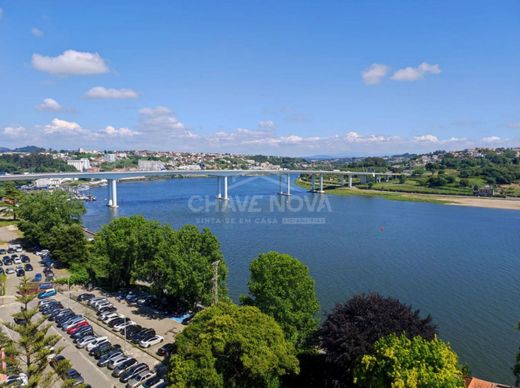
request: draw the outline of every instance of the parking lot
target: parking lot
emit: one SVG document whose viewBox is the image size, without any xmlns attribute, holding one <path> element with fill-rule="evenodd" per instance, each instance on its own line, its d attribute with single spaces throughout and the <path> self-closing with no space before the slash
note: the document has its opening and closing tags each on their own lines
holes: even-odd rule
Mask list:
<svg viewBox="0 0 520 388">
<path fill-rule="evenodd" d="M 97 296 L 104 295 L 114 306 L 118 315 L 128 318 L 144 328 L 153 328 L 164 340 L 145 349 L 125 338 L 125 332 L 117 333 L 105 323 L 100 320 L 93 308 L 75 300 L 82 292 L 78 290 L 68 291 L 67 285 L 62 292 L 58 292 L 52 299 L 62 304 L 62 309 L 71 309 L 75 315 L 83 316 L 87 324 L 91 326 L 96 336 L 106 337 L 112 349 L 118 345 L 125 355 L 136 360 L 136 365 L 144 362 L 152 373 L 157 372 L 158 377 L 162 376 L 167 368 L 161 363 L 165 358 L 156 354 L 158 349 L 165 344 L 173 342 L 175 334 L 184 327 L 171 319 L 155 317 L 151 314 L 142 314 L 143 310 L 118 301 L 113 297 L 104 294 L 99 290 L 92 291 Z M 126 386 L 116 378 L 111 376 L 111 370 L 96 365 L 98 360 L 91 356 L 83 349 L 77 349 L 70 336 L 64 331 L 58 328 L 55 322 L 51 322 L 51 328 L 49 333 L 57 333 L 62 337 L 57 346 L 63 346 L 62 355 L 71 362 L 72 366 L 82 377 L 85 383 L 92 387 L 121 387 Z M 17 288 L 21 278 L 14 274 L 7 274 L 6 293 L 0 300 L 0 320 L 11 321 L 13 312 L 19 311 L 20 305 L 15 299 Z M 43 273 L 43 266 L 41 258 L 35 254 L 23 251 L 12 254 L 27 255 L 34 271 L 25 272 L 27 278 L 32 279 L 36 273 Z M 33 300 L 30 308 L 37 306 L 38 302 Z M 7 249 L 8 245 L 2 244 L 0 249 Z M 4 329 L 12 336 L 17 334 Z M 61 386 L 61 382 L 54 385 Z M 4 271 L 6 266 L 2 264 Z"/>
</svg>

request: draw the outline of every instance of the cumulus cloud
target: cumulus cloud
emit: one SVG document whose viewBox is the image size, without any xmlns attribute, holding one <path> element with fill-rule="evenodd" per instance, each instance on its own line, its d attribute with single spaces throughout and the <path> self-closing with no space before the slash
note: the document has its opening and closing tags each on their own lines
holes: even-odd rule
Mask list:
<svg viewBox="0 0 520 388">
<path fill-rule="evenodd" d="M 38 54 L 33 54 L 32 59 L 32 66 L 37 70 L 57 75 L 90 75 L 107 73 L 109 69 L 104 60 L 98 53 L 83 52 L 72 50 L 65 50 L 62 54 L 55 57 L 45 56 Z"/>
<path fill-rule="evenodd" d="M 131 129 L 124 127 L 120 128 L 116 128 L 112 126 L 107 126 L 101 133 L 106 135 L 109 137 L 131 137 L 135 136 L 139 134 L 139 132 L 131 130 Z"/>
<path fill-rule="evenodd" d="M 374 85 L 379 84 L 381 80 L 385 77 L 389 70 L 388 66 L 381 64 L 372 64 L 369 68 L 365 69 L 362 73 L 362 78 L 364 83 L 368 85 Z"/>
<path fill-rule="evenodd" d="M 276 128 L 276 125 L 274 121 L 270 120 L 262 120 L 258 123 L 259 127 L 264 128 L 272 129 Z"/>
<path fill-rule="evenodd" d="M 174 138 L 194 139 L 198 137 L 185 127 L 183 123 L 179 121 L 172 111 L 168 108 L 163 106 L 159 106 L 151 108 L 144 108 L 139 111 L 140 115 L 140 122 L 139 126 L 142 130 L 142 132 L 155 133 Z"/>
<path fill-rule="evenodd" d="M 31 32 L 33 36 L 39 38 L 43 36 L 44 35 L 43 31 L 36 27 L 32 27 Z"/>
<path fill-rule="evenodd" d="M 54 118 L 51 123 L 44 126 L 45 133 L 50 134 L 74 135 L 79 134 L 85 133 L 85 131 L 78 123 L 70 121 L 62 120 L 63 119 Z"/>
<path fill-rule="evenodd" d="M 480 140 L 485 143 L 497 143 L 501 141 L 502 139 L 500 137 L 496 136 L 488 136 L 490 137 L 485 137 Z"/>
<path fill-rule="evenodd" d="M 415 136 L 414 139 L 417 142 L 436 143 L 439 143 L 439 138 L 431 134 L 427 134 L 425 135 Z"/>
<path fill-rule="evenodd" d="M 25 127 L 21 126 L 8 126 L 10 127 L 5 127 L 3 130 L 3 134 L 11 138 L 19 138 L 24 137 L 27 135 L 27 131 Z"/>
<path fill-rule="evenodd" d="M 132 99 L 138 97 L 138 93 L 131 89 L 123 89 L 107 88 L 100 86 L 96 86 L 87 91 L 85 95 L 90 98 L 97 99 Z"/>
<path fill-rule="evenodd" d="M 430 64 L 423 62 L 417 67 L 408 67 L 397 70 L 391 77 L 392 80 L 401 81 L 416 81 L 424 78 L 428 74 L 437 74 L 441 73 L 440 65 L 436 64 Z"/>
<path fill-rule="evenodd" d="M 51 98 L 46 98 L 36 107 L 40 110 L 57 112 L 63 110 L 63 106 L 60 104 L 55 100 Z"/>
</svg>

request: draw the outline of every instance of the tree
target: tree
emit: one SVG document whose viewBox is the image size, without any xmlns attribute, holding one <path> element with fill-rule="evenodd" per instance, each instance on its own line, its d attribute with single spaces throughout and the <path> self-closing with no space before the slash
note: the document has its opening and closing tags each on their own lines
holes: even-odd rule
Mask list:
<svg viewBox="0 0 520 388">
<path fill-rule="evenodd" d="M 290 255 L 273 252 L 259 254 L 257 259 L 253 260 L 250 265 L 251 276 L 248 284 L 250 296 L 242 298 L 244 304 L 253 305 L 257 307 L 263 312 L 273 317 L 283 329 L 287 339 L 293 343 L 299 349 L 303 348 L 311 334 L 315 331 L 318 325 L 316 315 L 319 309 L 319 304 L 316 294 L 314 281 L 309 272 L 308 267 Z"/>
<path fill-rule="evenodd" d="M 4 194 L 4 202 L 10 210 L 13 216 L 13 220 L 17 220 L 17 205 L 22 195 L 22 193 L 18 190 L 13 182 L 4 182 L 3 188 Z"/>
<path fill-rule="evenodd" d="M 97 233 L 95 238 L 94 249 L 96 260 L 96 268 L 102 277 L 105 276 L 112 288 L 116 288 L 129 286 L 136 274 L 136 263 L 142 266 L 150 262 L 155 262 L 155 258 L 161 238 L 161 227 L 159 223 L 154 221 L 148 221 L 140 216 L 134 216 L 115 219 L 106 225 Z M 161 272 L 161 268 L 157 267 L 155 272 L 158 276 Z"/>
<path fill-rule="evenodd" d="M 24 238 L 27 244 L 38 244 L 45 247 L 49 246 L 50 240 L 50 232 L 54 226 L 65 225 L 80 224 L 82 215 L 85 213 L 85 208 L 82 202 L 78 200 L 70 198 L 67 192 L 57 190 L 53 192 L 44 191 L 27 194 L 22 197 L 19 203 L 18 214 L 21 219 L 19 226 L 20 230 L 24 233 Z"/>
<path fill-rule="evenodd" d="M 190 325 L 176 338 L 174 353 L 171 358 L 168 378 L 172 387 L 278 387 L 280 376 L 298 372 L 298 363 L 292 344 L 286 340 L 280 327 L 274 319 L 252 306 L 238 306 L 224 301 L 197 314 Z"/>
<path fill-rule="evenodd" d="M 200 231 L 195 225 L 186 225 L 175 231 L 169 226 L 161 227 L 161 238 L 153 259 L 145 261 L 138 271 L 138 278 L 151 284 L 151 289 L 154 294 L 163 297 L 167 297 L 181 308 L 191 308 L 198 302 L 208 306 L 212 300 L 212 294 L 214 270 L 212 264 L 218 261 L 218 288 L 219 296 L 226 296 L 227 292 L 226 285 L 227 269 L 218 239 L 207 229 Z"/>
<path fill-rule="evenodd" d="M 87 259 L 89 253 L 87 247 L 88 243 L 85 236 L 83 229 L 79 224 L 72 224 L 70 225 L 64 224 L 54 226 L 50 231 L 49 242 L 48 247 L 51 251 L 54 257 L 68 266 L 75 264 L 84 263 Z"/>
<path fill-rule="evenodd" d="M 29 304 L 35 299 L 36 295 L 31 292 L 31 287 L 28 279 L 23 277 L 18 288 L 18 294 L 16 300 L 22 305 L 20 311 L 12 315 L 16 322 L 3 322 L 6 327 L 16 333 L 18 338 L 10 344 L 10 351 L 12 356 L 17 358 L 13 362 L 13 367 L 27 375 L 29 387 L 36 387 L 51 386 L 55 380 L 56 376 L 52 369 L 48 369 L 48 356 L 52 353 L 59 354 L 63 348 L 54 347 L 61 338 L 58 334 L 48 335 L 51 324 L 45 324 L 46 317 L 35 317 L 39 310 L 36 308 L 29 308 Z M 68 361 L 58 362 L 56 370 L 58 374 L 71 367 Z"/>
<path fill-rule="evenodd" d="M 423 387 L 438 388 L 449 388 L 464 387 L 462 372 L 458 363 L 458 357 L 449 345 L 438 339 L 430 341 L 420 337 L 409 338 L 405 335 L 396 336 L 395 334 L 380 338 L 374 345 L 372 353 L 363 356 L 360 363 L 354 371 L 354 382 L 361 387 L 380 387 L 413 388 Z"/>
<path fill-rule="evenodd" d="M 436 328 L 431 323 L 431 317 L 421 318 L 419 310 L 412 310 L 411 306 L 404 305 L 397 299 L 384 297 L 376 293 L 353 296 L 342 305 L 337 305 L 324 322 L 320 330 L 319 335 L 322 348 L 326 351 L 328 361 L 335 366 L 335 373 L 332 378 L 344 385 L 351 383 L 353 369 L 363 355 L 370 353 L 375 342 L 380 338 L 393 333 L 398 334 L 404 334 L 410 338 L 417 336 L 432 340 L 436 333 Z"/>
<path fill-rule="evenodd" d="M 513 368 L 513 373 L 516 378 L 515 386 L 519 387 L 520 385 L 520 347 L 518 353 L 516 356 L 516 363 L 514 367 Z M 520 330 L 520 321 L 518 324 L 518 330 Z"/>
</svg>

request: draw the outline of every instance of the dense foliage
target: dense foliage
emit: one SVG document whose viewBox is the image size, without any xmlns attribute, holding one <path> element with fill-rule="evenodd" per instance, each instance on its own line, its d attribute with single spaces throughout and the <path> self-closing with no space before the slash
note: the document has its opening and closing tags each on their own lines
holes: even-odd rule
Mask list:
<svg viewBox="0 0 520 388">
<path fill-rule="evenodd" d="M 405 335 L 396 336 L 395 334 L 380 338 L 374 345 L 372 353 L 363 356 L 359 365 L 354 372 L 354 382 L 361 387 L 418 388 L 422 387 L 439 388 L 453 388 L 464 387 L 462 375 L 457 356 L 452 350 L 449 345 L 440 340 L 436 339 L 430 341 L 420 337 L 409 338 Z"/>
<path fill-rule="evenodd" d="M 298 363 L 292 344 L 285 339 L 281 329 L 274 319 L 251 306 L 238 306 L 228 303 L 220 303 L 197 314 L 192 323 L 175 339 L 176 350 L 172 357 L 168 377 L 172 387 L 279 387 L 279 378 L 285 374 L 298 372 Z"/>
<path fill-rule="evenodd" d="M 21 219 L 19 226 L 20 230 L 24 233 L 24 238 L 27 244 L 49 247 L 53 242 L 51 230 L 55 227 L 69 226 L 75 224 L 80 225 L 82 216 L 85 212 L 84 204 L 81 201 L 69 198 L 67 192 L 59 191 L 50 192 L 46 191 L 40 191 L 26 194 L 21 197 L 19 201 L 18 214 Z"/>
<path fill-rule="evenodd" d="M 119 218 L 104 226 L 96 236 L 95 245 L 96 266 L 102 276 L 106 277 L 110 285 L 115 288 L 129 286 L 133 281 L 138 280 L 149 283 L 152 293 L 160 297 L 166 297 L 182 307 L 191 308 L 197 303 L 210 304 L 212 295 L 213 262 L 219 261 L 218 269 L 219 275 L 219 294 L 225 297 L 226 291 L 225 283 L 227 270 L 218 240 L 208 229 L 200 231 L 193 225 L 186 225 L 176 231 L 168 225 L 161 225 L 157 222 L 145 220 L 141 215 L 125 218 Z"/>
<path fill-rule="evenodd" d="M 51 353 L 59 354 L 63 349 L 55 346 L 61 338 L 59 334 L 48 334 L 51 325 L 45 323 L 46 319 L 44 316 L 37 316 L 38 312 L 38 308 L 29 308 L 29 304 L 35 299 L 36 295 L 27 292 L 31 286 L 27 278 L 24 277 L 18 287 L 19 294 L 15 299 L 22 305 L 20 311 L 14 314 L 13 318 L 18 319 L 20 323 L 10 322 L 3 322 L 6 327 L 16 333 L 16 339 L 11 341 L 8 345 L 8 351 L 11 355 L 6 361 L 12 363 L 10 367 L 26 374 L 28 378 L 28 387 L 51 387 L 56 380 L 56 376 L 53 369 L 48 367 L 49 362 L 47 358 Z M 70 368 L 70 364 L 67 360 L 59 363 L 56 369 L 59 372 Z"/>
<path fill-rule="evenodd" d="M 62 224 L 53 226 L 49 234 L 48 245 L 45 246 L 52 252 L 53 257 L 68 266 L 75 264 L 86 263 L 89 254 L 88 245 L 83 228 L 80 224 L 74 223 L 72 224 Z"/>
<path fill-rule="evenodd" d="M 319 307 L 315 289 L 315 283 L 309 272 L 308 267 L 290 255 L 272 252 L 262 254 L 250 264 L 251 277 L 248 284 L 250 296 L 242 299 L 245 304 L 256 306 L 263 312 L 273 317 L 281 326 L 288 340 L 295 344 L 297 348 L 302 348 L 310 336 L 315 330 L 318 324 L 316 317 Z"/>
<path fill-rule="evenodd" d="M 397 299 L 384 297 L 378 294 L 355 295 L 341 305 L 337 305 L 324 322 L 320 331 L 321 347 L 327 352 L 327 360 L 335 366 L 336 373 L 331 377 L 341 384 L 348 384 L 351 380 L 353 370 L 362 356 L 371 352 L 376 341 L 383 337 L 393 333 L 398 334 L 403 334 L 410 338 L 420 336 L 428 340 L 432 340 L 436 332 L 435 327 L 431 323 L 431 317 L 421 318 L 419 310 L 412 310 L 411 306 L 404 305 Z"/>
<path fill-rule="evenodd" d="M 11 173 L 9 174 L 28 172 L 36 173 L 55 172 L 60 172 L 77 171 L 74 167 L 67 165 L 67 163 L 61 159 L 55 159 L 50 155 L 38 153 L 31 153 L 29 154 L 0 154 L 0 173 Z"/>
</svg>

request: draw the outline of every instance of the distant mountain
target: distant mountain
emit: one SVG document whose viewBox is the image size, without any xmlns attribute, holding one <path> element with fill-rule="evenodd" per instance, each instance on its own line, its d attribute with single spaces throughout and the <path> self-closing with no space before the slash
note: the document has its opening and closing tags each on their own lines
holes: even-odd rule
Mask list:
<svg viewBox="0 0 520 388">
<path fill-rule="evenodd" d="M 34 153 L 45 152 L 46 150 L 47 149 L 35 146 L 26 146 L 24 147 L 16 148 L 12 151 L 17 152 Z"/>
<path fill-rule="evenodd" d="M 11 150 L 8 148 L 4 147 L 0 147 L 0 152 L 8 152 Z"/>
</svg>

